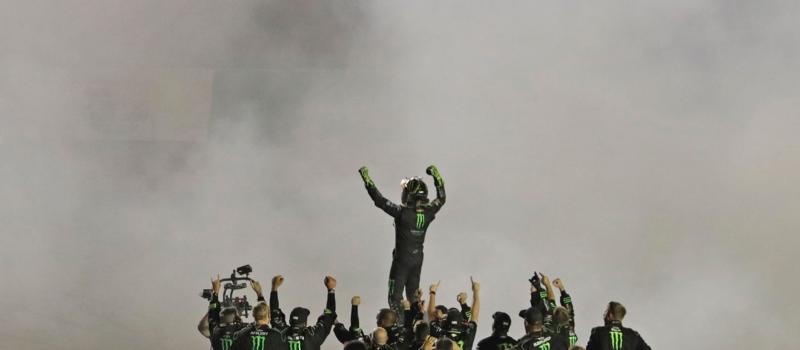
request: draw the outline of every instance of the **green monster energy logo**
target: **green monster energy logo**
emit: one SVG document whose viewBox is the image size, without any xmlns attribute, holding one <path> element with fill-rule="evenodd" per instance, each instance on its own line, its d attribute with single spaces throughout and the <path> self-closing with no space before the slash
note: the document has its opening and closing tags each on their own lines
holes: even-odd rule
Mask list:
<svg viewBox="0 0 800 350">
<path fill-rule="evenodd" d="M 622 349 L 623 339 L 623 333 L 617 328 L 613 328 L 610 333 L 611 342 L 611 346 L 613 350 L 620 350 Z"/>
<path fill-rule="evenodd" d="M 417 213 L 416 216 L 416 226 L 419 230 L 420 229 L 424 226 L 425 222 L 425 217 L 424 213 Z"/>
<path fill-rule="evenodd" d="M 389 296 L 391 296 L 394 294 L 395 282 L 393 279 L 389 279 L 388 284 L 389 293 L 388 291 Z"/>
<path fill-rule="evenodd" d="M 233 339 L 228 338 L 224 338 L 222 339 L 221 340 L 222 350 L 229 350 L 233 342 Z"/>
<path fill-rule="evenodd" d="M 251 350 L 264 350 L 264 348 L 266 336 L 261 335 L 259 336 L 251 336 Z"/>
<path fill-rule="evenodd" d="M 574 346 L 576 344 L 577 340 L 577 335 L 573 334 L 570 334 L 569 337 L 570 346 Z"/>
<path fill-rule="evenodd" d="M 539 345 L 538 349 L 541 350 L 550 350 L 550 344 L 551 343 L 547 342 L 546 343 Z"/>
<path fill-rule="evenodd" d="M 464 349 L 464 342 L 465 344 L 464 340 L 459 340 L 457 343 L 460 349 Z"/>
<path fill-rule="evenodd" d="M 288 340 L 289 350 L 302 350 L 302 341 L 296 340 Z"/>
</svg>

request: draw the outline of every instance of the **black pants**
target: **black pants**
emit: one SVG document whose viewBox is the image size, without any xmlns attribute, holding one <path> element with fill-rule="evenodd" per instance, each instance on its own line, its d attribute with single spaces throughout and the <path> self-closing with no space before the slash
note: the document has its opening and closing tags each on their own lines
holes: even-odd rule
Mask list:
<svg viewBox="0 0 800 350">
<path fill-rule="evenodd" d="M 410 254 L 406 253 L 403 257 L 393 251 L 393 258 L 389 275 L 388 294 L 388 298 L 390 307 L 401 313 L 403 308 L 400 304 L 402 299 L 403 290 L 405 290 L 406 298 L 411 302 L 416 302 L 416 292 L 419 287 L 421 270 L 423 261 L 423 255 L 421 252 L 417 254 Z"/>
</svg>

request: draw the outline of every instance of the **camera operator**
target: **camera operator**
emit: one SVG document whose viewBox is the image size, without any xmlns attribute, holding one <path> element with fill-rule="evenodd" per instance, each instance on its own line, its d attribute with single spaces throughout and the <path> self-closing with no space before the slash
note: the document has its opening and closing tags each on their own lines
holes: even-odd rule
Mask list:
<svg viewBox="0 0 800 350">
<path fill-rule="evenodd" d="M 310 312 L 307 308 L 297 307 L 290 312 L 289 327 L 285 332 L 289 350 L 320 350 L 321 345 L 330 333 L 336 319 L 335 292 L 337 282 L 331 275 L 324 278 L 324 283 L 328 291 L 326 307 L 322 315 L 318 318 L 317 323 L 313 326 L 307 326 L 307 320 Z M 277 302 L 277 291 L 275 294 Z"/>
<path fill-rule="evenodd" d="M 223 309 L 219 301 L 219 292 L 221 285 L 219 274 L 214 280 L 212 277 L 212 295 L 209 303 L 208 320 L 208 326 L 210 330 L 210 337 L 212 349 L 217 350 L 228 350 L 232 347 L 235 333 L 245 327 L 239 320 L 238 310 L 233 306 L 228 306 Z"/>
</svg>

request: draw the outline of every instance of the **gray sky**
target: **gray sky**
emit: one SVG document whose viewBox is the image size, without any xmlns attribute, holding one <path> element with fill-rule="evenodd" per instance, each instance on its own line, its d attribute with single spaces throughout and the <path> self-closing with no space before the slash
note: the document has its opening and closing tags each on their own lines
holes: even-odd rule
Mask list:
<svg viewBox="0 0 800 350">
<path fill-rule="evenodd" d="M 317 314 L 324 304 L 323 275 L 337 275 L 340 315 L 346 320 L 350 295 L 362 295 L 362 324 L 369 325 L 384 301 L 393 231 L 390 218 L 371 205 L 355 169 L 366 164 L 384 194 L 397 200 L 402 176 L 423 175 L 426 165 L 438 164 L 448 187 L 448 202 L 429 230 L 422 285 L 442 279 L 440 298 L 452 305 L 472 274 L 484 285 L 479 337 L 489 334 L 490 314 L 499 309 L 514 314 L 527 304 L 527 279 L 534 269 L 563 278 L 575 301 L 580 342 L 584 344 L 609 299 L 628 306 L 627 325 L 637 329 L 655 349 L 787 348 L 799 326 L 795 297 L 800 291 L 790 259 L 799 252 L 800 154 L 798 106 L 800 72 L 799 4 L 794 1 L 605 1 L 436 1 L 167 1 L 0 1 L 0 228 L 0 274 L 6 282 L 0 303 L 0 334 L 4 347 L 34 349 L 167 349 L 208 346 L 193 328 L 207 306 L 197 295 L 212 275 L 249 262 L 266 285 L 272 274 L 284 273 L 283 307 L 308 306 Z M 512 336 L 522 333 L 520 318 L 513 317 Z M 340 347 L 332 336 L 325 349 Z"/>
</svg>

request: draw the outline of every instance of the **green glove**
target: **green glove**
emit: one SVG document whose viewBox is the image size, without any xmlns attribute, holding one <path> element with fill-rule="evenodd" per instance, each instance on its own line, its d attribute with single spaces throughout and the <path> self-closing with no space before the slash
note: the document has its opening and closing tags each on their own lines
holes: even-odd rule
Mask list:
<svg viewBox="0 0 800 350">
<path fill-rule="evenodd" d="M 358 170 L 364 182 L 367 187 L 375 187 L 373 180 L 370 177 L 368 173 L 368 168 L 365 166 L 363 166 Z"/>
<path fill-rule="evenodd" d="M 435 183 L 436 187 L 440 187 L 444 185 L 443 179 L 442 179 L 441 175 L 436 167 L 437 166 L 431 165 L 426 169 L 426 173 L 434 178 Z"/>
</svg>

